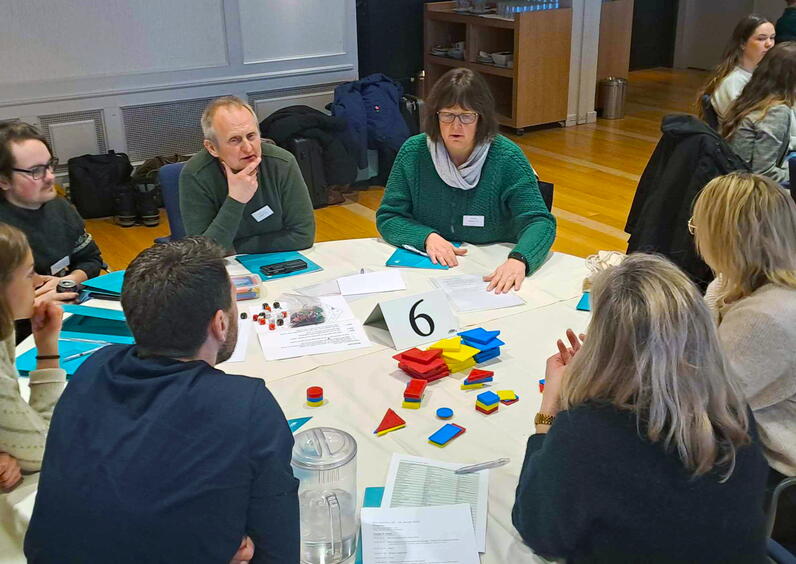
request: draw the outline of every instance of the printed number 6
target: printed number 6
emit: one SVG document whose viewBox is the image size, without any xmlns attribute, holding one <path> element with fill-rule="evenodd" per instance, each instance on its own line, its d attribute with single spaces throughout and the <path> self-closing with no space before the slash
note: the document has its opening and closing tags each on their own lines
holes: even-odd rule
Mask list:
<svg viewBox="0 0 796 564">
<path fill-rule="evenodd" d="M 409 313 L 409 320 L 412 330 L 417 334 L 424 337 L 431 335 L 435 329 L 435 325 L 433 319 L 427 314 L 423 314 L 423 313 L 415 315 L 415 309 L 424 301 L 421 299 L 412 306 Z M 428 331 L 424 332 L 418 327 L 417 322 L 418 319 L 424 319 L 428 325 Z"/>
</svg>

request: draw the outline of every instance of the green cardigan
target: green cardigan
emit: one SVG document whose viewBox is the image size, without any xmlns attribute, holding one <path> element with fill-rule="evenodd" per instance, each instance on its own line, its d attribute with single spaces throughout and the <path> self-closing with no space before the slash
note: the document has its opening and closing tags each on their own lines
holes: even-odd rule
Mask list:
<svg viewBox="0 0 796 564">
<path fill-rule="evenodd" d="M 313 245 L 315 233 L 314 213 L 308 191 L 295 158 L 287 151 L 272 144 L 262 143 L 262 161 L 258 168 L 258 189 L 250 201 L 243 204 L 229 197 L 226 178 L 217 159 L 204 148 L 185 164 L 179 179 L 180 210 L 187 235 L 205 235 L 226 249 L 241 253 L 259 253 L 305 249 Z M 268 205 L 273 213 L 259 222 L 251 215 Z"/>
<path fill-rule="evenodd" d="M 427 146 L 425 133 L 407 139 L 396 157 L 381 205 L 376 215 L 378 230 L 387 242 L 400 247 L 409 246 L 424 250 L 426 238 L 432 233 L 437 233 L 449 241 L 461 241 L 479 244 L 499 242 L 516 242 L 513 251 L 521 254 L 526 260 L 529 274 L 541 266 L 555 238 L 556 221 L 547 209 L 538 188 L 536 177 L 521 149 L 510 140 L 500 135 L 495 137 L 484 164 L 478 185 L 471 190 L 463 190 L 446 185 L 437 173 Z M 464 216 L 484 216 L 484 227 L 464 226 Z"/>
</svg>

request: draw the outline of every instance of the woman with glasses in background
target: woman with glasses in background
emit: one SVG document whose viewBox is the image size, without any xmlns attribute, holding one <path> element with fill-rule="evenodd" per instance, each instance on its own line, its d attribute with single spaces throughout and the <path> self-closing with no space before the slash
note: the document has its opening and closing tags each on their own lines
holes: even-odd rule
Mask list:
<svg viewBox="0 0 796 564">
<path fill-rule="evenodd" d="M 57 195 L 54 188 L 57 159 L 53 158 L 50 146 L 45 137 L 33 126 L 20 122 L 0 124 L 0 222 L 12 225 L 25 233 L 33 253 L 35 272 L 40 275 L 41 283 L 36 290 L 36 300 L 68 301 L 76 298 L 77 294 L 72 292 L 56 293 L 56 287 L 61 280 L 68 279 L 80 283 L 99 274 L 103 261 L 98 247 L 86 230 L 82 219 L 70 203 Z M 25 332 L 18 328 L 18 337 Z"/>
<path fill-rule="evenodd" d="M 515 244 L 505 261 L 483 279 L 489 282 L 488 290 L 502 293 L 519 289 L 525 277 L 541 266 L 555 238 L 556 225 L 539 192 L 536 175 L 521 149 L 506 137 L 499 135 L 494 99 L 484 79 L 474 72 L 463 68 L 450 70 L 436 82 L 425 104 L 424 133 L 410 138 L 404 144 L 395 160 L 377 216 L 377 227 L 386 241 L 396 246 L 427 254 L 433 263 L 455 268 L 467 249 L 454 247 L 453 242 L 485 243 L 510 242 Z"/>
</svg>

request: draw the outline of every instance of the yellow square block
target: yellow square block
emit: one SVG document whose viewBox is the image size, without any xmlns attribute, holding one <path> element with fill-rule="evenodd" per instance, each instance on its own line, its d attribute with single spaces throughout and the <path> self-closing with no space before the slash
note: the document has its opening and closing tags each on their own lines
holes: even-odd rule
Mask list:
<svg viewBox="0 0 796 564">
<path fill-rule="evenodd" d="M 480 407 L 482 409 L 490 412 L 497 409 L 499 404 L 500 403 L 496 403 L 490 406 L 486 405 L 479 401 L 476 401 L 476 406 Z"/>
<path fill-rule="evenodd" d="M 461 338 L 459 336 L 443 339 L 429 346 L 427 350 L 434 349 L 440 349 L 447 352 L 448 351 L 452 352 L 457 351 L 461 348 Z"/>
<path fill-rule="evenodd" d="M 449 371 L 453 373 L 464 371 L 469 369 L 475 366 L 476 362 L 472 359 L 462 363 L 455 363 L 447 364 Z"/>
<path fill-rule="evenodd" d="M 517 399 L 517 394 L 512 390 L 500 390 L 495 392 L 498 396 L 500 401 L 509 401 Z"/>
<path fill-rule="evenodd" d="M 406 401 L 402 402 L 402 408 L 415 409 L 419 409 L 422 403 L 418 402 L 407 402 Z"/>
<path fill-rule="evenodd" d="M 459 351 L 443 352 L 443 359 L 446 361 L 463 362 L 473 357 L 478 354 L 481 350 L 465 345 L 460 345 Z"/>
<path fill-rule="evenodd" d="M 485 383 L 477 383 L 473 384 L 463 384 L 459 387 L 463 390 L 474 389 L 484 387 Z"/>
</svg>

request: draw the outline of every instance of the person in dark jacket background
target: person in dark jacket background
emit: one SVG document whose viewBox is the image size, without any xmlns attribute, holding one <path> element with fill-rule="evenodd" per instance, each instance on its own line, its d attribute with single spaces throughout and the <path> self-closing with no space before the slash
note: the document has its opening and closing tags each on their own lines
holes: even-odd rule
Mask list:
<svg viewBox="0 0 796 564">
<path fill-rule="evenodd" d="M 284 564 L 299 561 L 299 529 L 298 484 L 290 465 L 293 437 L 279 406 L 261 379 L 226 374 L 212 367 L 230 357 L 237 340 L 237 310 L 233 288 L 224 265 L 221 249 L 203 238 L 191 237 L 146 249 L 128 266 L 120 300 L 137 345 L 106 347 L 89 358 L 73 376 L 54 412 L 47 441 L 35 506 L 25 540 L 25 553 L 30 564 L 112 561 L 116 563 L 169 562 L 241 562 Z"/>
<path fill-rule="evenodd" d="M 536 433 L 529 438 L 512 513 L 512 522 L 531 549 L 544 556 L 566 558 L 567 562 L 722 563 L 766 563 L 763 503 L 767 469 L 752 415 L 722 353 L 711 316 L 698 290 L 681 271 L 664 258 L 638 253 L 597 276 L 592 291 L 592 317 L 584 344 L 569 330 L 570 350 L 558 341 L 559 353 L 548 359 L 542 403 L 535 420 Z"/>
<path fill-rule="evenodd" d="M 792 41 L 796 40 L 796 0 L 786 0 L 787 6 L 782 16 L 777 20 L 776 27 L 776 42 Z"/>
<path fill-rule="evenodd" d="M 104 264 L 98 247 L 86 230 L 83 220 L 69 202 L 57 195 L 54 188 L 57 159 L 53 159 L 50 145 L 44 136 L 33 126 L 19 121 L 0 125 L 0 222 L 12 225 L 26 234 L 33 253 L 35 271 L 41 276 L 42 284 L 36 291 L 37 302 L 43 300 L 68 301 L 78 297 L 75 293 L 56 293 L 56 286 L 62 279 L 69 279 L 79 283 L 98 275 Z"/>
</svg>

